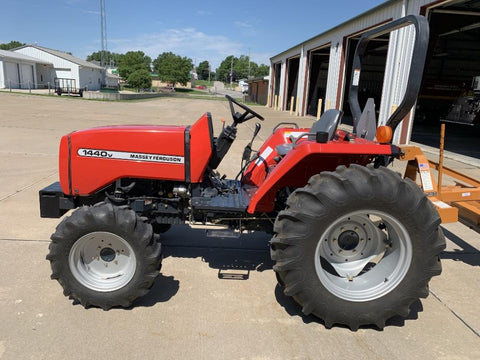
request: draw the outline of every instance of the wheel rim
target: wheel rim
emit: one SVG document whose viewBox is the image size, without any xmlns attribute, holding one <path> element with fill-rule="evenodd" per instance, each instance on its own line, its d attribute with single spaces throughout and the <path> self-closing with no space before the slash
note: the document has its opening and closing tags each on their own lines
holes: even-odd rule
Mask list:
<svg viewBox="0 0 480 360">
<path fill-rule="evenodd" d="M 315 251 L 315 266 L 318 277 L 325 288 L 334 295 L 343 299 L 356 302 L 370 301 L 381 297 L 393 290 L 404 278 L 410 266 L 412 258 L 412 247 L 410 237 L 406 229 L 400 221 L 390 215 L 380 211 L 365 210 L 350 213 L 338 219 L 330 225 L 320 238 Z"/>
<path fill-rule="evenodd" d="M 75 279 L 82 285 L 95 291 L 106 292 L 118 290 L 128 284 L 135 274 L 136 266 L 136 258 L 132 248 L 125 239 L 115 234 L 108 232 L 93 232 L 83 236 L 76 241 L 72 247 L 69 254 L 69 267 Z"/>
</svg>

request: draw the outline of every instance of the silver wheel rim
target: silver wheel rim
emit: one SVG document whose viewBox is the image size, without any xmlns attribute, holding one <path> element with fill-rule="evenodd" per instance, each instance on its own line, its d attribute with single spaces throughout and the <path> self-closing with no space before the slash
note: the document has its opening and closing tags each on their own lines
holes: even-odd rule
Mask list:
<svg viewBox="0 0 480 360">
<path fill-rule="evenodd" d="M 323 286 L 331 293 L 338 297 L 349 301 L 360 302 L 374 300 L 383 296 L 395 289 L 405 276 L 410 266 L 412 258 L 412 247 L 410 237 L 406 229 L 400 221 L 390 215 L 380 211 L 366 210 L 353 212 L 339 218 L 330 225 L 320 238 L 315 251 L 315 266 L 317 275 Z"/>
<path fill-rule="evenodd" d="M 103 292 L 115 291 L 123 287 L 128 284 L 135 274 L 136 264 L 136 258 L 132 248 L 125 239 L 113 233 L 100 231 L 90 233 L 83 236 L 76 241 L 72 247 L 69 254 L 69 267 L 75 279 L 82 285 L 92 290 Z"/>
</svg>

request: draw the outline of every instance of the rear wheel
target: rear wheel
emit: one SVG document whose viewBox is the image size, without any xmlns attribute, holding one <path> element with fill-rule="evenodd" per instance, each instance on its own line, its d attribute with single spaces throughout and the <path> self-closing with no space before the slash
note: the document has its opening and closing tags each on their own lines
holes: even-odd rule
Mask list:
<svg viewBox="0 0 480 360">
<path fill-rule="evenodd" d="M 51 238 L 50 251 L 46 258 L 51 261 L 52 273 L 52 279 L 57 279 L 64 289 L 64 294 L 80 302 L 84 307 L 97 306 L 106 310 L 115 306 L 129 307 L 136 298 L 147 293 L 159 273 L 161 261 L 161 246 L 155 239 L 150 225 L 141 220 L 135 212 L 125 207 L 117 207 L 107 203 L 101 203 L 91 207 L 84 206 L 78 209 L 60 223 Z"/>
<path fill-rule="evenodd" d="M 272 240 L 271 254 L 276 263 L 274 269 L 285 286 L 284 292 L 300 304 L 305 314 L 312 314 L 324 320 L 327 327 L 337 323 L 344 324 L 355 330 L 361 325 L 374 324 L 380 328 L 384 327 L 386 320 L 395 315 L 407 316 L 414 301 L 428 295 L 428 282 L 432 276 L 440 274 L 441 268 L 438 255 L 445 248 L 445 241 L 439 225 L 440 219 L 436 210 L 417 185 L 409 180 L 404 180 L 388 169 L 352 165 L 348 168 L 340 167 L 334 172 L 326 172 L 312 177 L 307 185 L 291 194 L 287 202 L 287 208 L 278 215 L 274 229 L 275 234 Z"/>
</svg>

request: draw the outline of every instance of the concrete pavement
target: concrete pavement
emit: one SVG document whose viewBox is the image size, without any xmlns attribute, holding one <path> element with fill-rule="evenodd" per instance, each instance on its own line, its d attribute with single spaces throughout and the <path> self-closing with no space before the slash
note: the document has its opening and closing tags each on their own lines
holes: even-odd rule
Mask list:
<svg viewBox="0 0 480 360">
<path fill-rule="evenodd" d="M 166 98 L 131 103 L 88 101 L 63 97 L 45 97 L 0 93 L 0 181 L 0 359 L 83 359 L 90 358 L 113 359 L 321 359 L 330 358 L 363 359 L 480 359 L 480 316 L 478 311 L 480 294 L 480 235 L 459 223 L 443 225 L 448 247 L 442 255 L 444 273 L 431 281 L 429 298 L 415 303 L 408 319 L 393 318 L 381 332 L 373 328 L 362 328 L 356 332 L 337 326 L 329 330 L 316 318 L 303 316 L 291 299 L 285 297 L 276 282 L 268 252 L 269 235 L 258 233 L 235 239 L 214 239 L 205 237 L 204 232 L 181 226 L 164 234 L 165 254 L 162 271 L 151 292 L 129 310 L 115 309 L 106 312 L 99 309 L 85 309 L 64 297 L 59 284 L 49 279 L 50 269 L 46 256 L 50 237 L 59 219 L 39 219 L 38 190 L 57 179 L 57 153 L 60 136 L 70 131 L 93 126 L 119 124 L 192 124 L 203 112 L 211 111 L 217 134 L 221 128 L 220 118 L 231 119 L 227 102 Z M 254 120 L 239 126 L 238 139 L 220 170 L 233 177 L 238 172 L 242 148 L 250 139 Z M 276 122 L 293 120 L 288 114 L 261 107 L 254 108 L 266 118 L 256 143 L 257 147 L 267 137 Z M 480 164 L 460 162 L 453 154 L 447 154 L 448 165 L 480 179 Z M 219 274 L 230 271 L 246 280 L 221 280 Z M 302 126 L 309 126 L 313 120 L 308 118 L 294 118 Z"/>
</svg>

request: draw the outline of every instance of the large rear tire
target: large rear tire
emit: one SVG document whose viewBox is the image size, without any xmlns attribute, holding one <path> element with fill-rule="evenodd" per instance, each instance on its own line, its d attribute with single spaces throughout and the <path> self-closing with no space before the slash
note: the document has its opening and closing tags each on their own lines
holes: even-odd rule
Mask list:
<svg viewBox="0 0 480 360">
<path fill-rule="evenodd" d="M 271 257 L 276 262 L 274 269 L 285 286 L 284 293 L 292 297 L 302 308 L 303 314 L 312 314 L 324 320 L 326 326 L 331 327 L 334 323 L 345 324 L 355 331 L 359 326 L 373 324 L 380 328 L 384 328 L 386 320 L 396 315 L 407 316 L 414 301 L 428 296 L 428 283 L 431 277 L 441 273 L 440 253 L 445 247 L 445 240 L 439 225 L 441 221 L 435 208 L 416 184 L 383 167 L 377 169 L 355 165 L 338 167 L 335 172 L 326 172 L 313 176 L 305 187 L 298 189 L 289 196 L 286 209 L 280 212 L 274 225 L 274 236 L 271 242 Z"/>
<path fill-rule="evenodd" d="M 161 262 L 161 244 L 155 240 L 151 225 L 145 222 L 133 211 L 126 207 L 118 207 L 108 203 L 101 203 L 94 206 L 79 208 L 57 226 L 56 232 L 52 235 L 47 258 L 51 262 L 52 274 L 52 279 L 57 279 L 64 289 L 64 295 L 69 296 L 79 302 L 85 307 L 96 306 L 106 310 L 116 306 L 129 307 L 135 299 L 144 295 L 148 292 L 159 273 Z"/>
</svg>

